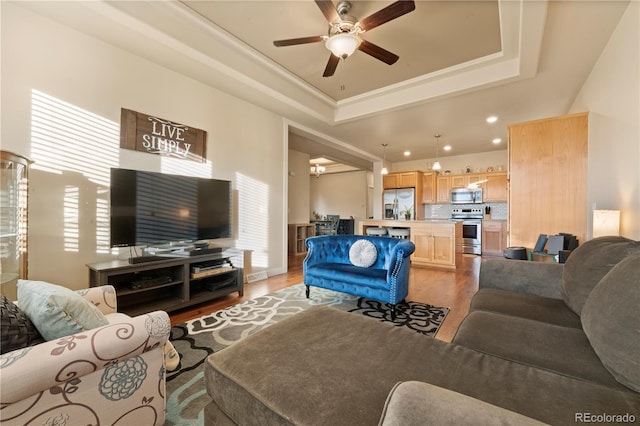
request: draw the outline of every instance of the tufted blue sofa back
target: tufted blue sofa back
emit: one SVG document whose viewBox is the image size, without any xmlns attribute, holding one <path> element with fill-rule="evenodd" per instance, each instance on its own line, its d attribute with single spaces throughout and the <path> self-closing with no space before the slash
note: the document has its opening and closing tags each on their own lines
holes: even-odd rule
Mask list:
<svg viewBox="0 0 640 426">
<path fill-rule="evenodd" d="M 306 245 L 309 250 L 304 261 L 305 266 L 309 266 L 320 263 L 341 263 L 350 264 L 349 253 L 352 245 L 357 241 L 364 239 L 373 243 L 377 249 L 378 255 L 376 261 L 371 267 L 381 269 L 388 269 L 393 259 L 399 256 L 406 257 L 413 253 L 415 249 L 414 244 L 409 240 L 375 236 L 351 235 L 333 235 L 329 236 L 321 236 L 311 237 L 306 240 Z"/>
</svg>

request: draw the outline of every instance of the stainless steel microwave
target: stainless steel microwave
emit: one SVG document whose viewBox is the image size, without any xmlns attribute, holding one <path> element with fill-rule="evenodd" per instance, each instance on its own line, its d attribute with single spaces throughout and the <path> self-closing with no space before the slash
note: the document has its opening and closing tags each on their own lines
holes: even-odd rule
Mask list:
<svg viewBox="0 0 640 426">
<path fill-rule="evenodd" d="M 451 190 L 450 199 L 451 204 L 479 204 L 483 203 L 483 199 L 482 188 L 455 188 Z"/>
</svg>

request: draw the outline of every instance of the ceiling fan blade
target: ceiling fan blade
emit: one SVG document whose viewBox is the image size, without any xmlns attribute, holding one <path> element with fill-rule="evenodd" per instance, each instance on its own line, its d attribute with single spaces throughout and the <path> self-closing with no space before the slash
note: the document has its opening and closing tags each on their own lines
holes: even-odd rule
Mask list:
<svg viewBox="0 0 640 426">
<path fill-rule="evenodd" d="M 340 58 L 332 54 L 331 53 L 330 57 L 323 74 L 323 77 L 328 77 L 333 76 L 335 72 L 340 59 Z"/>
<path fill-rule="evenodd" d="M 366 40 L 362 40 L 362 41 L 358 48 L 361 51 L 377 59 L 390 65 L 394 64 L 400 57 Z"/>
<path fill-rule="evenodd" d="M 315 2 L 329 23 L 332 23 L 339 20 L 339 17 L 336 8 L 331 0 L 315 0 Z"/>
<path fill-rule="evenodd" d="M 311 37 L 306 37 L 291 39 L 279 40 L 272 42 L 276 47 L 280 47 L 287 46 L 303 44 L 319 42 L 325 39 L 323 36 L 309 36 Z"/>
<path fill-rule="evenodd" d="M 360 21 L 360 26 L 364 31 L 370 30 L 387 22 L 397 18 L 414 10 L 415 10 L 415 1 L 410 1 L 400 0 L 376 12 Z"/>
</svg>

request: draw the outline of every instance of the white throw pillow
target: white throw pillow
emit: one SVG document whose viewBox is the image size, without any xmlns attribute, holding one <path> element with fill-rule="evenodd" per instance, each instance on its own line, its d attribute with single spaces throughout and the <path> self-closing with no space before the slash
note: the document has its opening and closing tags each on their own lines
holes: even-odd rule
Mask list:
<svg viewBox="0 0 640 426">
<path fill-rule="evenodd" d="M 356 266 L 366 268 L 372 266 L 376 262 L 377 256 L 377 250 L 374 244 L 370 241 L 363 239 L 356 241 L 351 247 L 349 253 L 349 258 L 351 263 Z"/>
</svg>

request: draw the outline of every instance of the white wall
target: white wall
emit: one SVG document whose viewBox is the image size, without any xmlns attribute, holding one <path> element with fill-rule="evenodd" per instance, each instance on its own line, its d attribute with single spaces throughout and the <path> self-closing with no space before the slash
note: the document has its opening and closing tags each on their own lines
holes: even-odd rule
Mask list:
<svg viewBox="0 0 640 426">
<path fill-rule="evenodd" d="M 288 223 L 294 224 L 297 223 L 308 223 L 311 217 L 310 210 L 310 189 L 309 162 L 310 158 L 309 154 L 303 153 L 293 150 L 289 150 L 288 167 Z"/>
<path fill-rule="evenodd" d="M 338 214 L 342 218 L 348 219 L 353 215 L 356 227 L 360 220 L 366 219 L 367 209 L 367 201 L 368 183 L 366 170 L 332 174 L 324 174 L 317 178 L 312 177 L 310 183 L 310 211 L 315 211 L 323 216 L 330 214 Z"/>
<path fill-rule="evenodd" d="M 594 206 L 598 209 L 621 209 L 621 235 L 638 240 L 640 239 L 640 68 L 640 3 L 632 0 L 569 112 L 589 111 L 588 182 L 589 217 L 588 236 L 592 235 L 592 218 L 591 211 Z"/>
<path fill-rule="evenodd" d="M 99 243 L 109 219 L 99 215 L 108 197 L 108 167 L 121 167 L 206 176 L 231 180 L 234 190 L 234 238 L 240 248 L 252 249 L 254 270 L 266 270 L 271 274 L 286 272 L 286 199 L 286 131 L 283 118 L 277 115 L 37 15 L 13 3 L 1 2 L 2 105 L 1 132 L 2 148 L 36 159 L 30 182 L 29 255 L 29 278 L 47 280 L 76 289 L 88 286 L 88 273 L 85 264 L 116 258 Z M 119 149 L 119 131 L 120 111 L 123 107 L 205 130 L 207 134 L 207 164 L 164 160 L 154 155 Z M 33 95 L 50 99 L 52 103 L 48 113 L 71 117 L 69 125 L 75 125 L 80 117 L 89 117 L 91 124 L 72 133 L 68 128 L 43 134 L 33 130 L 32 119 L 36 106 L 32 99 Z M 105 128 L 99 136 L 94 133 L 97 126 Z M 50 152 L 43 151 L 43 146 L 54 146 Z M 129 253 L 120 253 L 120 257 L 129 257 Z"/>
</svg>

